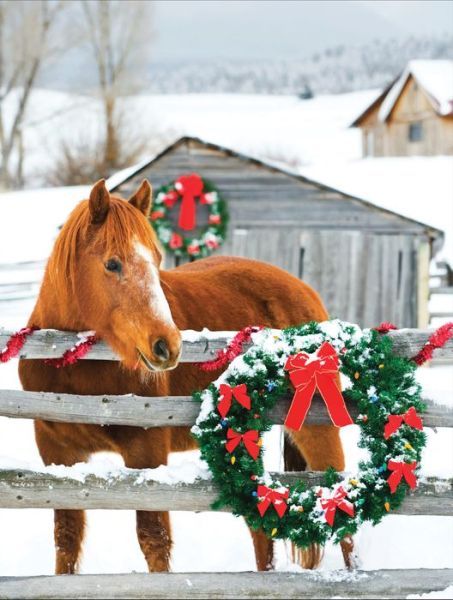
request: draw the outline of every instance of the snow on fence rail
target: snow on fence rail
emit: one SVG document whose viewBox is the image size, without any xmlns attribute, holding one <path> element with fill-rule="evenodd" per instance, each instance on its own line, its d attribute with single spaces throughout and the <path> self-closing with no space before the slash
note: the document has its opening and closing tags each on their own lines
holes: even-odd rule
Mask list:
<svg viewBox="0 0 453 600">
<path fill-rule="evenodd" d="M 209 479 L 195 478 L 190 482 L 178 481 L 177 477 L 172 483 L 166 483 L 170 477 L 165 469 L 120 469 L 100 476 L 80 470 L 76 467 L 59 467 L 44 468 L 38 472 L 22 469 L 5 469 L 0 472 L 0 508 L 41 508 L 74 509 L 129 509 L 155 511 L 209 511 L 218 494 L 215 484 Z M 393 512 L 406 515 L 424 515 L 453 516 L 453 479 L 442 479 L 431 477 L 420 479 L 414 491 L 408 493 L 402 506 Z M 308 486 L 323 484 L 324 473 L 314 472 L 292 472 L 288 473 L 273 473 L 283 484 L 290 485 L 300 480 L 306 481 Z M 201 477 L 209 476 L 208 472 L 200 472 Z M 229 508 L 223 508 L 223 512 L 229 512 Z"/>
<path fill-rule="evenodd" d="M 445 588 L 453 582 L 453 569 L 431 570 L 419 569 L 344 573 L 218 573 L 87 575 L 56 577 L 0 577 L 0 598 L 162 598 L 247 598 L 251 597 L 276 598 L 328 598 L 334 596 L 361 598 L 399 598 Z M 0 471 L 0 508 L 116 509 L 208 511 L 217 494 L 214 482 L 202 477 L 189 482 L 180 481 L 171 484 L 151 472 L 158 470 L 139 470 L 125 469 L 107 474 L 81 473 L 74 467 L 53 467 L 32 471 L 20 468 L 6 468 Z M 150 427 L 192 425 L 198 413 L 199 405 L 188 396 L 147 398 L 132 395 L 120 396 L 85 396 L 5 390 L 0 390 L 0 415 L 21 418 L 35 418 L 64 422 Z M 408 494 L 398 513 L 408 515 L 453 515 L 453 479 L 422 478 L 414 491 Z M 31 336 L 21 351 L 21 358 L 56 358 L 79 341 L 78 334 L 41 329 Z M 183 332 L 183 362 L 201 362 L 211 359 L 231 339 L 235 332 Z M 422 348 L 432 331 L 407 329 L 390 332 L 396 354 L 410 358 Z M 453 410 L 426 400 L 428 408 L 424 416 L 424 425 L 431 427 L 453 427 Z M 278 473 L 279 480 L 289 484 L 295 480 L 304 479 L 311 485 L 321 481 L 322 473 Z M 323 402 L 315 396 L 307 423 L 329 423 Z M 99 360 L 117 360 L 115 354 L 103 343 L 99 341 L 85 358 Z M 289 406 L 289 398 L 282 398 L 270 415 L 276 424 L 281 424 Z M 443 348 L 435 351 L 434 357 L 453 358 L 453 338 Z M 0 330 L 0 348 L 4 346 L 12 332 Z M 353 417 L 356 413 L 353 406 L 348 406 Z"/>
</svg>

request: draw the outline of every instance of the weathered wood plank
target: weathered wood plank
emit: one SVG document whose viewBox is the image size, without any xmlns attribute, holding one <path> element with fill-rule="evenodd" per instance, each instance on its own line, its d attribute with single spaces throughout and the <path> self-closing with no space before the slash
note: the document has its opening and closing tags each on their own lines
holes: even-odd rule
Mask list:
<svg viewBox="0 0 453 600">
<path fill-rule="evenodd" d="M 133 395 L 108 395 L 94 396 L 71 394 L 36 392 L 27 392 L 16 390 L 0 390 L 0 416 L 46 420 L 54 422 L 81 423 L 104 425 L 124 425 L 141 427 L 182 426 L 190 426 L 194 424 L 199 412 L 200 405 L 189 396 L 181 396 L 145 397 Z M 453 427 L 453 408 L 425 400 L 428 410 L 422 415 L 425 427 Z M 306 424 L 328 424 L 331 422 L 323 400 L 316 394 L 306 420 Z M 270 413 L 270 417 L 275 424 L 283 424 L 292 398 L 288 397 L 281 399 Z M 355 404 L 347 402 L 348 409 L 353 419 L 359 414 Z"/>
<path fill-rule="evenodd" d="M 429 291 L 431 295 L 440 294 L 444 295 L 445 294 L 449 295 L 453 295 L 453 286 L 441 286 L 437 287 L 430 287 Z"/>
<path fill-rule="evenodd" d="M 176 599 L 184 598 L 205 599 L 223 598 L 228 599 L 269 598 L 307 599 L 332 597 L 370 599 L 380 598 L 395 599 L 405 598 L 410 594 L 419 594 L 446 589 L 453 580 L 453 569 L 419 569 L 407 570 L 394 569 L 375 571 L 356 571 L 349 573 L 342 571 L 329 572 L 324 575 L 315 571 L 298 573 L 286 572 L 192 573 L 147 573 L 18 577 L 0 577 L 0 599 L 20 600 L 95 599 L 157 599 L 161 598 Z"/>
<path fill-rule="evenodd" d="M 180 483 L 171 485 L 151 480 L 153 473 L 149 470 L 136 470 L 130 469 L 112 473 L 107 478 L 90 474 L 81 477 L 70 468 L 61 468 L 64 475 L 56 476 L 48 472 L 36 472 L 18 469 L 8 470 L 0 470 L 0 508 L 114 509 L 192 511 L 209 511 L 217 496 L 217 488 L 211 480 L 197 480 L 192 484 Z M 401 508 L 393 512 L 408 515 L 432 515 L 453 516 L 453 479 L 445 480 L 430 478 L 419 482 L 417 488 L 407 496 Z M 302 479 L 309 485 L 321 485 L 325 474 L 317 472 L 273 473 L 283 484 L 290 484 Z"/>
<path fill-rule="evenodd" d="M 64 351 L 73 346 L 80 340 L 75 332 L 63 332 L 55 330 L 47 330 L 43 329 L 35 332 L 26 342 L 20 354 L 20 358 L 31 359 L 55 358 L 62 355 Z M 201 362 L 212 359 L 219 349 L 223 348 L 236 332 L 220 332 L 218 337 L 214 339 L 211 334 L 206 339 L 201 332 L 198 341 L 190 341 L 184 340 L 181 362 Z M 400 330 L 388 332 L 393 342 L 395 354 L 409 358 L 417 354 L 426 343 L 429 337 L 433 333 L 434 329 L 400 329 Z M 91 360 L 118 360 L 117 356 L 104 342 L 100 341 L 96 344 L 85 358 Z M 453 337 L 442 348 L 434 351 L 434 358 L 453 357 Z M 14 332 L 1 327 L 0 332 L 0 348 L 4 347 L 9 338 Z"/>
</svg>

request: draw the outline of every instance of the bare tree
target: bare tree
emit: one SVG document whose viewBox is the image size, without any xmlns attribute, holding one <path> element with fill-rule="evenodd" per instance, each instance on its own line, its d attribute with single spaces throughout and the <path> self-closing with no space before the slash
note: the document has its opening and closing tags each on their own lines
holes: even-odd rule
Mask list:
<svg viewBox="0 0 453 600">
<path fill-rule="evenodd" d="M 48 55 L 49 37 L 54 23 L 64 4 L 63 0 L 39 0 L 35 1 L 25 0 L 0 0 L 0 155 L 1 160 L 0 171 L 0 187 L 8 188 L 22 184 L 22 168 L 24 157 L 24 146 L 22 136 L 22 126 L 32 90 L 35 86 L 39 72 Z M 16 154 L 14 168 L 11 161 Z"/>
<path fill-rule="evenodd" d="M 140 0 L 80 0 L 85 17 L 89 36 L 89 40 L 96 66 L 99 84 L 99 90 L 104 116 L 103 156 L 105 176 L 125 166 L 124 147 L 126 140 L 120 139 L 123 131 L 123 115 L 118 101 L 120 97 L 137 93 L 143 85 L 144 77 L 143 69 L 147 66 L 150 45 L 151 9 L 151 2 Z M 132 155 L 137 153 L 134 149 L 130 149 Z M 127 143 L 132 143 L 128 138 Z"/>
</svg>

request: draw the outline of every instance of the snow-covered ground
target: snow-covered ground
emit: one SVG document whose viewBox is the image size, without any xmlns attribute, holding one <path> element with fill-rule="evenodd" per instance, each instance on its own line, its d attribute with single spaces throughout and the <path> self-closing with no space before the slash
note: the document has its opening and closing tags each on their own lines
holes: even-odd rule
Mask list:
<svg viewBox="0 0 453 600">
<path fill-rule="evenodd" d="M 345 160 L 358 157 L 360 153 L 360 131 L 346 128 L 378 94 L 377 89 L 332 96 L 319 96 L 309 100 L 300 100 L 293 96 L 281 96 L 218 94 L 152 95 L 131 96 L 122 101 L 123 118 L 131 136 L 148 137 L 150 152 L 155 151 L 155 140 L 165 131 L 176 138 L 184 134 L 204 137 L 210 141 L 255 154 L 309 164 L 328 158 Z M 32 96 L 24 129 L 24 142 L 26 150 L 25 174 L 34 181 L 40 182 L 48 169 L 52 168 L 62 139 L 75 144 L 95 141 L 103 124 L 99 103 L 87 97 L 46 90 L 36 90 Z M 4 110 L 8 112 L 8 104 Z"/>
</svg>

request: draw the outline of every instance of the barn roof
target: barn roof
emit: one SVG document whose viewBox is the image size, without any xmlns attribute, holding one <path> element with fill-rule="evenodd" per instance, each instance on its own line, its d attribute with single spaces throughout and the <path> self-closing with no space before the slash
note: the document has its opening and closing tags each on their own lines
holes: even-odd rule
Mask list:
<svg viewBox="0 0 453 600">
<path fill-rule="evenodd" d="M 413 78 L 425 92 L 434 109 L 439 116 L 453 116 L 453 60 L 411 60 L 407 65 L 404 71 L 383 91 L 379 97 L 360 114 L 351 126 L 359 126 L 365 117 L 377 107 L 379 108 L 378 121 L 386 122 L 405 87 L 409 79 Z"/>
<path fill-rule="evenodd" d="M 363 199 L 341 191 L 335 188 L 309 178 L 282 165 L 247 155 L 242 153 L 193 136 L 183 136 L 167 147 L 161 152 L 151 158 L 146 159 L 134 166 L 125 169 L 115 174 L 106 182 L 108 189 L 112 192 L 116 191 L 127 182 L 146 172 L 164 157 L 183 145 L 194 143 L 215 151 L 269 171 L 274 172 L 306 185 L 310 186 L 324 192 L 331 192 L 344 199 L 357 202 L 375 212 L 390 215 L 399 219 L 405 223 L 424 230 L 433 238 L 443 238 L 443 231 L 427 224 L 410 218 L 388 209 L 383 208 Z"/>
</svg>

